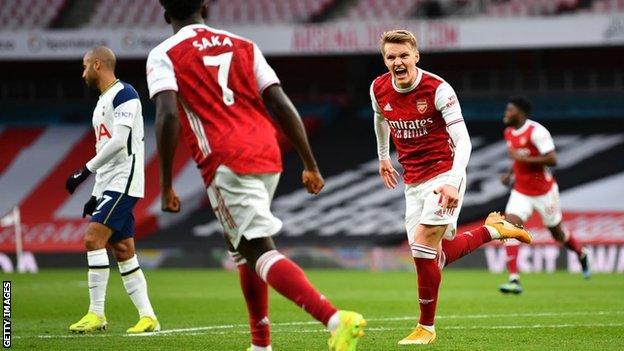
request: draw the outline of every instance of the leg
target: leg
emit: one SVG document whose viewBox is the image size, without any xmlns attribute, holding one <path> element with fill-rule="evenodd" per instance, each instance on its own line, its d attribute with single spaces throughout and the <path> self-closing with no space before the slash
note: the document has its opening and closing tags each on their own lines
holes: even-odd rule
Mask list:
<svg viewBox="0 0 624 351">
<path fill-rule="evenodd" d="M 554 227 L 548 227 L 549 230 L 554 239 L 563 245 L 569 250 L 573 251 L 576 253 L 580 263 L 581 263 L 583 275 L 585 279 L 589 279 L 591 274 L 589 266 L 589 258 L 584 248 L 571 233 L 564 231 L 563 227 L 561 222 Z"/>
<path fill-rule="evenodd" d="M 148 296 L 147 283 L 143 272 L 140 267 L 135 251 L 134 239 L 131 237 L 110 243 L 112 250 L 118 262 L 119 269 L 125 289 L 137 309 L 140 318 L 148 317 L 155 321 L 157 320 L 155 314 Z"/>
<path fill-rule="evenodd" d="M 505 246 L 507 257 L 507 267 L 510 281 L 519 281 L 519 272 L 517 266 L 517 260 L 520 246 L 520 242 L 513 240 L 509 240 L 505 242 Z M 518 216 L 513 214 L 506 214 L 505 217 L 507 221 L 515 225 L 521 226 L 524 224 L 522 219 Z"/>
<path fill-rule="evenodd" d="M 562 214 L 559 202 L 559 195 L 558 186 L 556 182 L 547 194 L 535 198 L 535 206 L 541 217 L 543 223 L 549 230 L 553 238 L 570 250 L 575 252 L 582 266 L 583 271 L 583 275 L 587 280 L 590 276 L 588 257 L 583 247 L 572 234 L 564 230 L 562 222 Z"/>
<path fill-rule="evenodd" d="M 414 235 L 414 243 L 412 246 L 412 251 L 417 272 L 418 278 L 418 291 L 420 310 L 419 324 L 425 327 L 429 327 L 433 330 L 438 294 L 441 277 L 440 267 L 436 261 L 438 247 L 446 230 L 446 225 L 431 225 L 419 224 L 416 228 Z"/>
<path fill-rule="evenodd" d="M 448 240 L 444 239 L 441 241 L 442 249 L 440 253 L 439 262 L 441 268 L 448 266 L 449 264 L 466 255 L 472 252 L 484 244 L 491 241 L 492 237 L 487 226 L 482 226 L 461 234 L 457 234 L 452 240 Z"/>
<path fill-rule="evenodd" d="M 248 313 L 251 336 L 251 351 L 271 351 L 270 336 L 270 325 L 268 315 L 268 285 L 257 274 L 254 267 L 248 263 L 244 257 L 236 251 L 226 238 L 226 244 L 228 245 L 230 255 L 238 267 L 239 277 L 241 288 L 246 304 Z"/>
<path fill-rule="evenodd" d="M 260 278 L 265 281 L 277 291 L 284 296 L 289 299 L 302 308 L 316 319 L 330 328 L 328 324 L 331 317 L 335 315 L 337 310 L 328 300 L 315 289 L 309 281 L 300 267 L 277 251 L 272 239 L 268 237 L 249 240 L 242 238 L 238 247 L 238 251 L 247 261 L 250 266 L 254 267 Z"/>
<path fill-rule="evenodd" d="M 517 226 L 523 226 L 524 222 L 532 215 L 534 208 L 533 198 L 512 189 L 505 211 L 505 219 L 509 222 Z M 517 262 L 520 244 L 517 240 L 506 240 L 504 244 L 506 253 L 507 265 L 508 274 L 509 274 L 508 282 L 499 286 L 499 290 L 503 293 L 521 293 L 523 289 L 520 285 L 519 280 L 520 276 L 517 266 Z"/>
<path fill-rule="evenodd" d="M 364 335 L 363 330 L 367 323 L 360 314 L 348 311 L 338 311 L 325 296 L 319 293 L 307 278 L 304 272 L 299 266 L 277 251 L 271 237 L 266 237 L 249 240 L 243 237 L 239 242 L 238 251 L 247 261 L 249 265 L 254 267 L 258 276 L 283 296 L 287 298 L 306 311 L 314 318 L 325 325 L 331 334 L 328 344 L 331 351 L 340 351 L 355 350 L 359 338 Z"/>
<path fill-rule="evenodd" d="M 575 252 L 579 258 L 584 255 L 584 251 L 582 246 L 571 233 L 568 233 L 563 229 L 561 221 L 560 223 L 547 229 L 551 232 L 552 237 L 557 241 L 563 245 L 568 249 Z"/>
<path fill-rule="evenodd" d="M 85 238 L 85 246 L 87 249 L 88 266 L 89 264 L 88 280 L 90 300 L 89 312 L 93 312 L 97 315 L 102 317 L 105 315 L 104 308 L 106 290 L 110 272 L 109 263 L 106 247 L 107 242 L 113 231 L 103 224 L 93 222 L 89 224 Z"/>
<path fill-rule="evenodd" d="M 89 268 L 88 273 L 88 283 L 90 303 L 88 312 L 79 322 L 72 324 L 69 328 L 71 332 L 83 333 L 106 329 L 107 324 L 104 309 L 107 285 L 110 272 L 106 244 L 112 233 L 111 229 L 100 223 L 93 222 L 88 225 L 84 240 L 85 246 L 87 250 L 87 259 Z"/>
<path fill-rule="evenodd" d="M 248 175 L 238 175 L 222 164 L 217 170 L 214 178 L 207 190 L 211 205 L 224 230 L 227 239 L 236 250 L 246 261 L 249 268 L 255 269 L 257 276 L 281 294 L 292 301 L 325 325 L 331 333 L 329 345 L 331 351 L 355 350 L 358 340 L 363 334 L 362 330 L 366 323 L 362 316 L 353 312 L 339 311 L 322 295 L 310 283 L 301 268 L 277 251 L 271 237 L 281 229 L 282 222 L 273 216 L 270 209 L 271 199 L 277 185 L 279 174 Z M 245 275 L 250 276 L 246 270 L 241 269 Z"/>
</svg>

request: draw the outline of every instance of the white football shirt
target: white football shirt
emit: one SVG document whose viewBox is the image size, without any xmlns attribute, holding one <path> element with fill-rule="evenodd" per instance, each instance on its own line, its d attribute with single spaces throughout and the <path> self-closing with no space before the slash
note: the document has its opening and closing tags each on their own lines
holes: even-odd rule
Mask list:
<svg viewBox="0 0 624 351">
<path fill-rule="evenodd" d="M 117 80 L 113 85 L 101 94 L 93 113 L 93 124 L 96 140 L 96 153 L 100 152 L 105 145 L 112 137 L 113 130 L 115 125 L 123 125 L 131 128 L 130 134 L 127 141 L 127 147 L 123 150 L 118 152 L 111 160 L 96 171 L 96 180 L 92 195 L 100 198 L 104 191 L 112 191 L 124 193 L 130 196 L 141 198 L 144 196 L 144 129 L 141 103 L 135 89 L 127 83 Z"/>
</svg>

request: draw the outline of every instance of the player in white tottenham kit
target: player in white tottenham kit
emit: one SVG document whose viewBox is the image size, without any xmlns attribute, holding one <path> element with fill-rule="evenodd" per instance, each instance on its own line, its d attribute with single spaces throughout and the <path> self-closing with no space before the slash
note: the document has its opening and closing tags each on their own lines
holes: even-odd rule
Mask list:
<svg viewBox="0 0 624 351">
<path fill-rule="evenodd" d="M 88 313 L 79 321 L 69 327 L 70 331 L 82 333 L 106 329 L 107 325 L 104 309 L 104 304 L 109 273 L 109 261 L 106 248 L 108 242 L 118 263 L 124 286 L 139 313 L 139 322 L 127 330 L 128 333 L 141 333 L 161 330 L 148 297 L 146 280 L 135 255 L 134 234 L 134 219 L 132 211 L 139 198 L 144 197 L 144 137 L 142 109 L 138 94 L 132 86 L 117 79 L 114 72 L 116 60 L 112 50 L 102 46 L 89 51 L 83 58 L 83 78 L 89 87 L 97 89 L 101 94 L 93 114 L 93 124 L 96 140 L 96 155 L 80 170 L 69 176 L 66 182 L 66 189 L 72 194 L 80 183 L 87 179 L 91 173 L 96 173 L 96 180 L 91 199 L 84 205 L 83 216 L 91 215 L 91 221 L 85 235 L 85 243 L 89 268 L 88 279 L 90 302 Z"/>
</svg>

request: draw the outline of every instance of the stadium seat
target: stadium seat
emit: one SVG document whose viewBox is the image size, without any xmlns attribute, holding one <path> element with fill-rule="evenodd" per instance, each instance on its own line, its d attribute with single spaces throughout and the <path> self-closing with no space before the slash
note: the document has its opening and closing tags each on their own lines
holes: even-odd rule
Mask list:
<svg viewBox="0 0 624 351">
<path fill-rule="evenodd" d="M 15 0 L 11 1 L 0 1 L 0 28 L 11 30 L 36 29 L 48 27 L 65 4 L 67 0 Z"/>
</svg>

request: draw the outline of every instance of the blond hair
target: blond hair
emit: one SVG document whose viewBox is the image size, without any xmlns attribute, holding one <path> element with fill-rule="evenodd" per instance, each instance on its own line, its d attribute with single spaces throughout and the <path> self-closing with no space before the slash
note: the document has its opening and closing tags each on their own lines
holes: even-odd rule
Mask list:
<svg viewBox="0 0 624 351">
<path fill-rule="evenodd" d="M 406 43 L 410 45 L 417 51 L 418 49 L 418 45 L 417 40 L 414 34 L 407 30 L 400 29 L 396 30 L 392 30 L 384 32 L 380 40 L 380 47 L 382 54 L 385 54 L 384 49 L 384 45 L 387 43 Z"/>
</svg>

